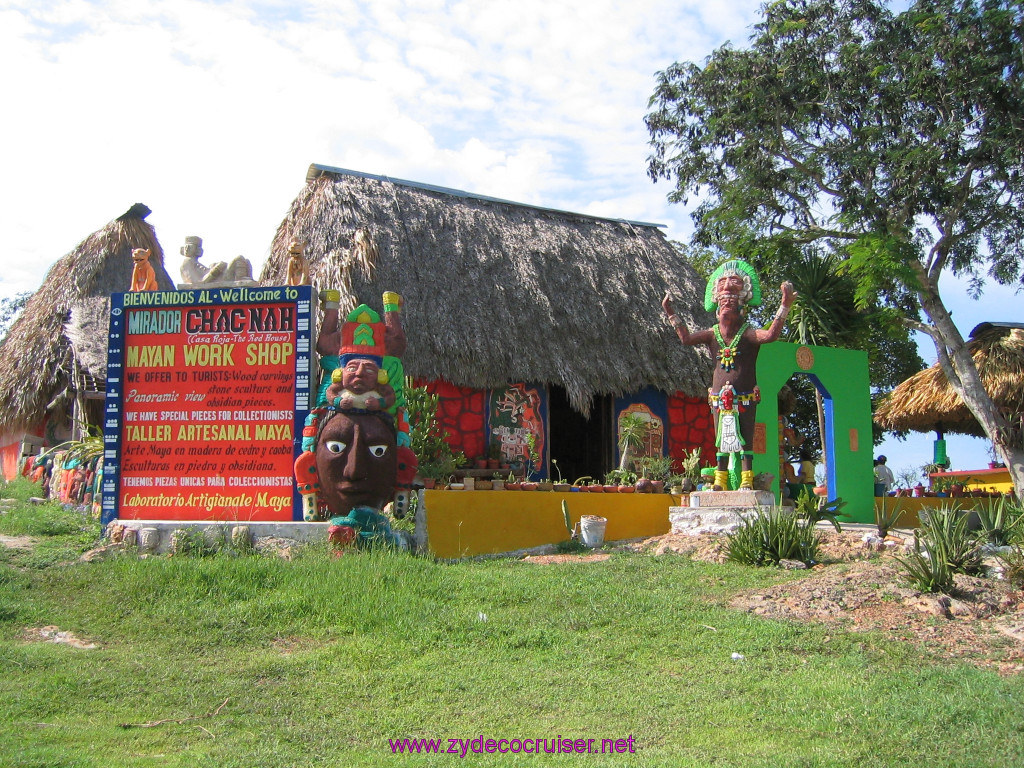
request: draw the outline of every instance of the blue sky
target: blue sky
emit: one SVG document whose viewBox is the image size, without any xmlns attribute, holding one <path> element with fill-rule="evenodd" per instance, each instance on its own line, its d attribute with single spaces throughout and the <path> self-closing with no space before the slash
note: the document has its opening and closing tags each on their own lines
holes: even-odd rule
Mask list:
<svg viewBox="0 0 1024 768">
<path fill-rule="evenodd" d="M 678 60 L 700 60 L 728 40 L 743 46 L 758 15 L 756 0 L 576 0 L 372 0 L 231 2 L 88 0 L 0 0 L 0 104 L 5 105 L 0 146 L 0 233 L 0 296 L 37 288 L 51 264 L 137 201 L 147 204 L 173 275 L 185 235 L 202 235 L 208 262 L 245 255 L 260 269 L 275 231 L 313 162 L 430 183 L 542 206 L 665 224 L 668 237 L 685 240 L 691 231 L 688 209 L 666 203 L 668 184 L 653 184 L 646 175 L 647 133 L 642 121 L 657 71 Z M 980 304 L 944 290 L 965 335 L 980 320 L 1021 318 L 1012 292 L 992 288 Z M 931 460 L 930 436 L 884 448 L 894 469 Z M 967 469 L 986 459 L 984 444 L 970 448 L 949 447 L 955 463 Z"/>
</svg>

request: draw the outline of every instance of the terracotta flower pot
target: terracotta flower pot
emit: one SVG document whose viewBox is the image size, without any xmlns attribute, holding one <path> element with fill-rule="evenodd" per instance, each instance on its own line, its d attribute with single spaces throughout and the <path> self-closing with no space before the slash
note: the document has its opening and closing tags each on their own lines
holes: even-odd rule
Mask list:
<svg viewBox="0 0 1024 768">
<path fill-rule="evenodd" d="M 504 485 L 505 490 L 520 490 L 522 484 L 519 482 L 512 481 L 514 482 L 506 482 Z"/>
<path fill-rule="evenodd" d="M 617 492 L 622 493 L 633 493 L 637 491 L 636 486 L 627 485 L 617 486 Z"/>
</svg>

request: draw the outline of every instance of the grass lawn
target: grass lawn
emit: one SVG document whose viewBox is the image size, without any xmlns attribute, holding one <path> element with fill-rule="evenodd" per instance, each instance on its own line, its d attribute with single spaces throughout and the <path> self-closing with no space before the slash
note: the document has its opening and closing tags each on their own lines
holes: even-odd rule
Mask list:
<svg viewBox="0 0 1024 768">
<path fill-rule="evenodd" d="M 673 556 L 616 555 L 604 562 L 545 566 L 502 560 L 449 564 L 403 555 L 360 552 L 333 559 L 323 547 L 308 547 L 291 561 L 265 556 L 138 559 L 126 556 L 100 562 L 63 564 L 52 553 L 85 549 L 96 529 L 67 524 L 69 513 L 20 507 L 0 518 L 0 534 L 37 536 L 37 553 L 0 549 L 0 766 L 364 766 L 439 765 L 738 766 L 1010 766 L 1024 761 L 1024 680 L 933 660 L 924 649 L 867 634 L 835 632 L 822 627 L 765 620 L 722 607 L 731 594 L 796 577 L 778 570 L 704 564 Z M 636 752 L 615 754 L 394 754 L 388 740 L 409 739 L 476 739 L 596 739 L 634 739 Z M 27 639 L 27 630 L 54 625 L 100 647 L 91 650 Z M 50 515 L 49 533 L 33 532 L 32 520 Z"/>
</svg>

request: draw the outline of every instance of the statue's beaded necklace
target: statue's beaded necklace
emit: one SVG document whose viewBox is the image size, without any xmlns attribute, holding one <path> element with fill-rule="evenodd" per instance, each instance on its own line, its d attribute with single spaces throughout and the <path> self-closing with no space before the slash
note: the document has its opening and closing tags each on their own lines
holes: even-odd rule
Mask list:
<svg viewBox="0 0 1024 768">
<path fill-rule="evenodd" d="M 749 326 L 749 322 L 744 322 L 733 337 L 731 341 L 727 346 L 717 324 L 713 328 L 713 330 L 716 340 L 720 346 L 719 355 L 720 364 L 723 369 L 727 371 L 732 371 L 735 367 L 735 359 L 738 354 L 737 347 L 739 342 L 745 331 Z"/>
</svg>

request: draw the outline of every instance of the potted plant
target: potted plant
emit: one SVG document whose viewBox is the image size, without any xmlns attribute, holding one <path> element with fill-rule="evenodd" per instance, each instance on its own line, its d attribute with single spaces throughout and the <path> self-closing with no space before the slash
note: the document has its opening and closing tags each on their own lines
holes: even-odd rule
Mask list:
<svg viewBox="0 0 1024 768">
<path fill-rule="evenodd" d="M 491 482 L 492 484 L 491 486 L 492 490 L 504 490 L 505 486 L 505 481 L 503 477 L 498 472 L 494 472 Z"/>
<path fill-rule="evenodd" d="M 552 458 L 551 461 L 552 469 L 556 472 L 557 478 L 553 484 L 553 490 L 557 492 L 569 492 L 572 486 L 569 483 L 565 482 L 561 474 L 557 459 Z"/>
<path fill-rule="evenodd" d="M 682 470 L 680 474 L 681 480 L 681 492 L 691 492 L 697 488 L 701 482 L 702 471 L 701 468 L 701 452 L 700 448 L 694 448 L 689 451 L 685 452 L 680 462 Z"/>
<path fill-rule="evenodd" d="M 912 495 L 912 489 L 917 480 L 915 472 L 911 469 L 904 469 L 895 474 L 896 486 L 896 495 L 900 497 L 908 497 Z"/>
<path fill-rule="evenodd" d="M 488 448 L 487 468 L 494 470 L 499 469 L 502 455 L 501 444 L 498 442 L 491 442 Z"/>
<path fill-rule="evenodd" d="M 417 473 L 426 489 L 434 488 L 438 480 L 450 477 L 459 465 L 458 457 L 454 456 L 440 456 L 420 462 Z"/>
<path fill-rule="evenodd" d="M 606 475 L 604 486 L 606 492 L 619 492 L 626 493 L 635 492 L 635 484 L 637 480 L 637 476 L 634 472 L 618 469 L 609 471 Z"/>
<path fill-rule="evenodd" d="M 643 448 L 650 430 L 650 421 L 635 413 L 628 413 L 620 417 L 618 424 L 618 445 L 620 452 L 620 461 L 618 469 L 626 472 L 634 462 L 632 456 Z"/>
<path fill-rule="evenodd" d="M 672 477 L 672 457 L 664 456 L 648 457 L 640 460 L 639 465 L 641 469 L 641 477 L 638 481 L 639 484 L 645 478 L 650 481 L 652 491 L 658 493 L 662 492 L 670 477 Z"/>
<path fill-rule="evenodd" d="M 425 387 L 413 387 L 406 390 L 406 405 L 410 426 L 410 446 L 418 460 L 417 474 L 423 481 L 424 487 L 432 487 L 439 479 L 448 477 L 465 462 L 465 455 L 460 451 L 454 451 L 447 441 L 448 433 L 441 428 L 437 415 L 439 397 L 435 394 L 430 394 Z"/>
</svg>

